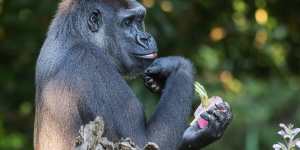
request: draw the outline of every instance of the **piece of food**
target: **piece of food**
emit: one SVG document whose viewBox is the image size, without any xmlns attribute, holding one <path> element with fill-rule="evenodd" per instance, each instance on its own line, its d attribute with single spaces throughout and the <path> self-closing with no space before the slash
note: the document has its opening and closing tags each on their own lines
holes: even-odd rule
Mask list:
<svg viewBox="0 0 300 150">
<path fill-rule="evenodd" d="M 210 98 L 208 98 L 208 95 L 205 89 L 199 82 L 195 82 L 195 89 L 196 95 L 200 97 L 201 101 L 201 103 L 197 109 L 196 110 L 194 114 L 194 119 L 191 123 L 191 125 L 193 125 L 197 123 L 200 128 L 202 128 L 206 127 L 209 123 L 209 122 L 201 117 L 201 114 L 205 112 L 213 107 L 215 107 L 216 104 L 223 103 L 223 102 L 222 98 L 218 97 L 219 96 L 214 96 Z"/>
</svg>

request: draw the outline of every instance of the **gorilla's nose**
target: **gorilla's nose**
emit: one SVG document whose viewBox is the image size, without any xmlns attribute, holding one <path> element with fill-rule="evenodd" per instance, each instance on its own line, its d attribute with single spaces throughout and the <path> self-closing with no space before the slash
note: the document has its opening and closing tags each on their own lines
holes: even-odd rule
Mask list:
<svg viewBox="0 0 300 150">
<path fill-rule="evenodd" d="M 137 43 L 142 46 L 142 47 L 146 49 L 149 49 L 153 48 L 151 47 L 152 43 L 151 45 L 152 40 L 152 36 L 148 33 L 142 32 L 144 33 L 138 33 L 136 37 Z"/>
</svg>

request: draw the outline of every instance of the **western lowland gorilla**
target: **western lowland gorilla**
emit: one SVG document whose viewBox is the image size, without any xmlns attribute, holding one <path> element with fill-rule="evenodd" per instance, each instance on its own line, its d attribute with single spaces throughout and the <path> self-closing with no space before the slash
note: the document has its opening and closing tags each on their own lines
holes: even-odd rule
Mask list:
<svg viewBox="0 0 300 150">
<path fill-rule="evenodd" d="M 209 126 L 202 129 L 196 126 L 187 127 L 186 121 L 191 111 L 192 98 L 194 93 L 193 86 L 194 81 L 193 68 L 190 62 L 179 56 L 161 58 L 157 58 L 157 48 L 154 38 L 144 31 L 144 18 L 146 11 L 142 5 L 134 0 L 62 0 L 57 13 L 50 27 L 38 59 L 36 71 L 36 106 L 34 144 L 36 150 L 66 150 L 73 149 L 80 126 L 85 124 L 99 116 L 103 117 L 106 124 L 105 129 L 105 136 L 111 140 L 116 141 L 123 137 L 129 137 L 137 144 L 141 146 L 148 142 L 156 142 L 162 150 L 189 149 L 199 149 L 215 141 L 220 138 L 231 119 L 231 112 L 228 104 L 223 103 L 203 115 L 209 120 Z M 160 102 L 150 120 L 145 120 L 143 107 L 123 77 L 136 75 L 144 73 L 145 86 L 154 92 L 161 94 Z M 226 112 L 221 114 L 218 110 L 219 107 L 225 108 Z"/>
</svg>

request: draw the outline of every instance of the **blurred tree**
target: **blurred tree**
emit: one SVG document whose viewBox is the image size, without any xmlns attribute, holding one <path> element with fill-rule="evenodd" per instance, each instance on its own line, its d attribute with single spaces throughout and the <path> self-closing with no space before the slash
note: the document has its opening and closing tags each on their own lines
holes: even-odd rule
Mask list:
<svg viewBox="0 0 300 150">
<path fill-rule="evenodd" d="M 149 9 L 146 22 L 149 31 L 155 35 L 159 44 L 161 56 L 174 55 L 184 55 L 193 61 L 198 72 L 198 78 L 207 88 L 210 95 L 220 95 L 229 101 L 232 105 L 235 117 L 232 125 L 221 141 L 209 147 L 208 149 L 221 149 L 225 150 L 240 149 L 251 150 L 270 149 L 276 138 L 276 127 L 279 122 L 291 122 L 300 125 L 300 117 L 296 115 L 300 113 L 300 80 L 299 76 L 300 72 L 300 8 L 300 1 L 294 0 L 256 0 L 252 1 L 240 0 L 219 1 L 203 0 L 140 0 Z M 0 0 L 0 143 L 0 150 L 32 149 L 33 118 L 34 110 L 34 70 L 36 58 L 47 31 L 48 26 L 55 12 L 58 1 L 42 0 Z M 147 97 L 143 102 L 147 108 L 147 114 L 151 113 L 156 102 L 152 100 L 154 96 L 144 89 L 140 80 L 131 83 L 138 96 Z M 195 106 L 199 104 L 199 101 L 195 101 Z M 225 138 L 230 134 L 230 138 Z"/>
</svg>

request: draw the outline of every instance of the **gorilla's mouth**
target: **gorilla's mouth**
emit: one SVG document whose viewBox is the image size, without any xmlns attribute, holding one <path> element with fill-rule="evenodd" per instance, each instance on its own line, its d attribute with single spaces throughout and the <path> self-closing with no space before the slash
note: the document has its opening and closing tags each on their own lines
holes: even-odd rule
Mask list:
<svg viewBox="0 0 300 150">
<path fill-rule="evenodd" d="M 143 55 L 135 55 L 136 57 L 146 59 L 154 59 L 158 57 L 158 56 L 157 52 L 152 53 Z"/>
</svg>

